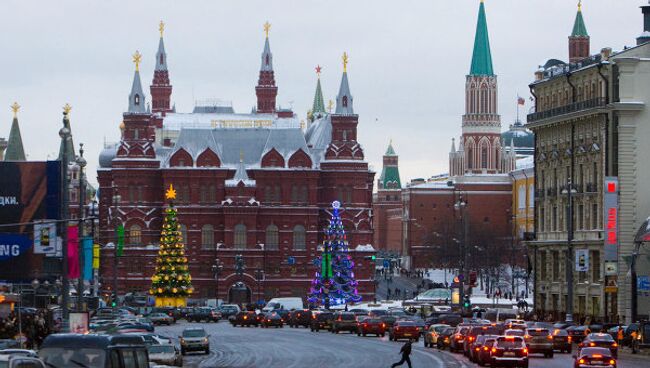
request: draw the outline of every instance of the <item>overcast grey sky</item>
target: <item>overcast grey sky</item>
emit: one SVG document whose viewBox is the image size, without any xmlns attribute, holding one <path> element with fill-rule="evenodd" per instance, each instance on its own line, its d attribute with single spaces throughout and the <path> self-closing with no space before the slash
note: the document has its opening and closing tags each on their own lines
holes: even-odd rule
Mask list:
<svg viewBox="0 0 650 368">
<path fill-rule="evenodd" d="M 9 106 L 16 100 L 22 107 L 19 118 L 28 160 L 52 158 L 58 151 L 62 106 L 68 101 L 73 107 L 71 118 L 75 143 L 84 142 L 92 182 L 96 182 L 97 157 L 105 141 L 118 141 L 121 113 L 126 109 L 133 73 L 132 54 L 137 48 L 143 55 L 141 72 L 147 99 L 158 41 L 158 21 L 166 21 L 165 42 L 173 90 L 172 99 L 180 113 L 191 111 L 194 99 L 215 98 L 232 101 L 237 112 L 248 112 L 255 103 L 255 89 L 264 39 L 262 24 L 268 20 L 272 25 L 270 36 L 280 106 L 292 105 L 301 118 L 311 106 L 316 82 L 315 65 L 323 65 L 322 84 L 326 100 L 335 98 L 341 75 L 340 55 L 346 50 L 350 56 L 349 81 L 360 121 L 359 138 L 368 160 L 379 174 L 381 158 L 391 137 L 399 157 L 402 182 L 447 171 L 451 138 L 460 135 L 461 116 L 464 111 L 464 78 L 469 71 L 479 0 L 327 0 L 265 0 L 230 1 L 114 0 L 97 1 L 77 0 L 45 1 L 1 0 L 0 15 L 0 136 L 8 137 L 12 114 Z M 539 63 L 548 58 L 568 59 L 567 42 L 576 12 L 577 0 L 485 0 L 494 66 L 499 78 L 499 105 L 504 131 L 514 119 L 517 93 L 527 98 L 526 112 L 530 107 L 528 86 Z M 642 29 L 641 0 L 583 0 L 583 12 L 591 40 L 592 54 L 606 46 L 618 49 L 634 44 Z"/>
</svg>

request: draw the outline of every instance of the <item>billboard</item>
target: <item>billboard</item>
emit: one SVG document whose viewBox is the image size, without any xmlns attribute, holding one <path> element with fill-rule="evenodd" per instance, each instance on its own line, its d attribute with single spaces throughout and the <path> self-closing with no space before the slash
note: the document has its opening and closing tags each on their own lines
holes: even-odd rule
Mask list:
<svg viewBox="0 0 650 368">
<path fill-rule="evenodd" d="M 589 269 L 589 250 L 587 249 L 576 249 L 575 252 L 575 270 L 578 272 L 587 272 Z"/>
<path fill-rule="evenodd" d="M 34 278 L 34 273 L 42 270 L 42 266 L 45 255 L 34 254 L 34 228 L 31 222 L 37 221 L 60 219 L 60 187 L 61 167 L 59 161 L 9 162 L 0 161 L 0 254 L 0 280 L 10 281 L 29 281 Z M 48 228 L 39 241 L 53 242 L 57 235 Z M 39 242 L 39 251 L 43 250 L 43 243 Z"/>
<path fill-rule="evenodd" d="M 604 254 L 604 258 L 605 262 L 617 262 L 618 258 L 619 238 L 618 239 L 619 228 L 618 215 L 619 205 L 618 200 L 619 188 L 618 177 L 605 177 L 604 183 L 603 206 L 603 215 L 605 235 Z"/>
</svg>

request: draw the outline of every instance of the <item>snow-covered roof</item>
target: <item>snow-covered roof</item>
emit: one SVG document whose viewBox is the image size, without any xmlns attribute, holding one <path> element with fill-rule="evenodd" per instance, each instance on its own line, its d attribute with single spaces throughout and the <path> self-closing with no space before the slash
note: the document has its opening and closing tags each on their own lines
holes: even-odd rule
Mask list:
<svg viewBox="0 0 650 368">
<path fill-rule="evenodd" d="M 516 169 L 524 169 L 533 168 L 534 166 L 534 156 L 530 155 L 531 156 L 526 156 L 517 160 L 516 163 Z"/>
<path fill-rule="evenodd" d="M 168 113 L 164 118 L 162 127 L 166 130 L 178 130 L 188 128 L 213 129 L 216 128 L 230 128 L 234 129 L 241 128 L 270 127 L 278 129 L 291 129 L 300 128 L 300 123 L 297 117 L 278 118 L 273 114 L 261 114 L 253 113 L 249 114 L 231 113 L 211 113 L 197 112 L 195 113 Z"/>
</svg>

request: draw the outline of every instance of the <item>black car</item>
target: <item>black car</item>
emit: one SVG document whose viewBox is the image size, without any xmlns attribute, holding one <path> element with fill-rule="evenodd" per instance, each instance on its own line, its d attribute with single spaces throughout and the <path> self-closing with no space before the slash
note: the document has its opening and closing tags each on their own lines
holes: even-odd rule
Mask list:
<svg viewBox="0 0 650 368">
<path fill-rule="evenodd" d="M 279 314 L 274 311 L 273 312 L 269 312 L 261 316 L 261 327 L 263 328 L 274 327 L 279 328 L 283 328 L 284 322 L 280 314 Z"/>
<path fill-rule="evenodd" d="M 351 333 L 357 333 L 357 318 L 355 314 L 350 312 L 337 312 L 334 316 L 331 326 L 331 332 L 336 333 L 343 331 L 347 331 Z"/>
<path fill-rule="evenodd" d="M 437 341 L 437 348 L 443 350 L 448 349 L 450 346 L 451 340 L 456 328 L 451 327 L 448 327 L 443 330 L 439 335 Z"/>
<path fill-rule="evenodd" d="M 334 318 L 334 314 L 331 312 L 313 312 L 312 317 L 310 328 L 312 332 L 319 332 L 321 329 L 328 330 L 331 328 L 332 321 Z"/>
<path fill-rule="evenodd" d="M 237 305 L 233 304 L 222 304 L 218 309 L 218 311 L 222 314 L 222 318 L 228 319 L 230 316 L 234 316 L 242 310 Z"/>
<path fill-rule="evenodd" d="M 305 326 L 303 327 L 309 328 L 311 323 L 312 316 L 312 312 L 308 309 L 298 309 L 300 310 L 295 310 L 290 313 L 288 320 L 290 327 L 296 328 L 300 326 Z"/>
<path fill-rule="evenodd" d="M 218 322 L 222 316 L 220 312 L 214 309 L 210 308 L 195 308 L 188 312 L 185 319 L 189 322 L 199 322 L 203 321 L 208 322 Z"/>
<path fill-rule="evenodd" d="M 241 311 L 235 315 L 233 319 L 230 319 L 232 325 L 235 326 L 239 325 L 243 327 L 245 326 L 249 327 L 252 326 L 258 327 L 262 318 L 253 311 Z"/>
<path fill-rule="evenodd" d="M 572 338 L 565 329 L 555 329 L 552 334 L 553 338 L 553 349 L 562 352 L 572 353 Z"/>
</svg>

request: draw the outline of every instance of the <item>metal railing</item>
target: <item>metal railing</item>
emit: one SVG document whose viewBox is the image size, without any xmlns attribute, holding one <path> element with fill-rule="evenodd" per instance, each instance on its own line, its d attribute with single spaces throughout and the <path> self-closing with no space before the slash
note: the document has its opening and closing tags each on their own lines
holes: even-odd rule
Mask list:
<svg viewBox="0 0 650 368">
<path fill-rule="evenodd" d="M 529 114 L 526 120 L 530 123 L 566 114 L 587 110 L 600 107 L 603 107 L 607 105 L 607 98 L 601 97 L 578 102 L 542 111 Z"/>
</svg>

